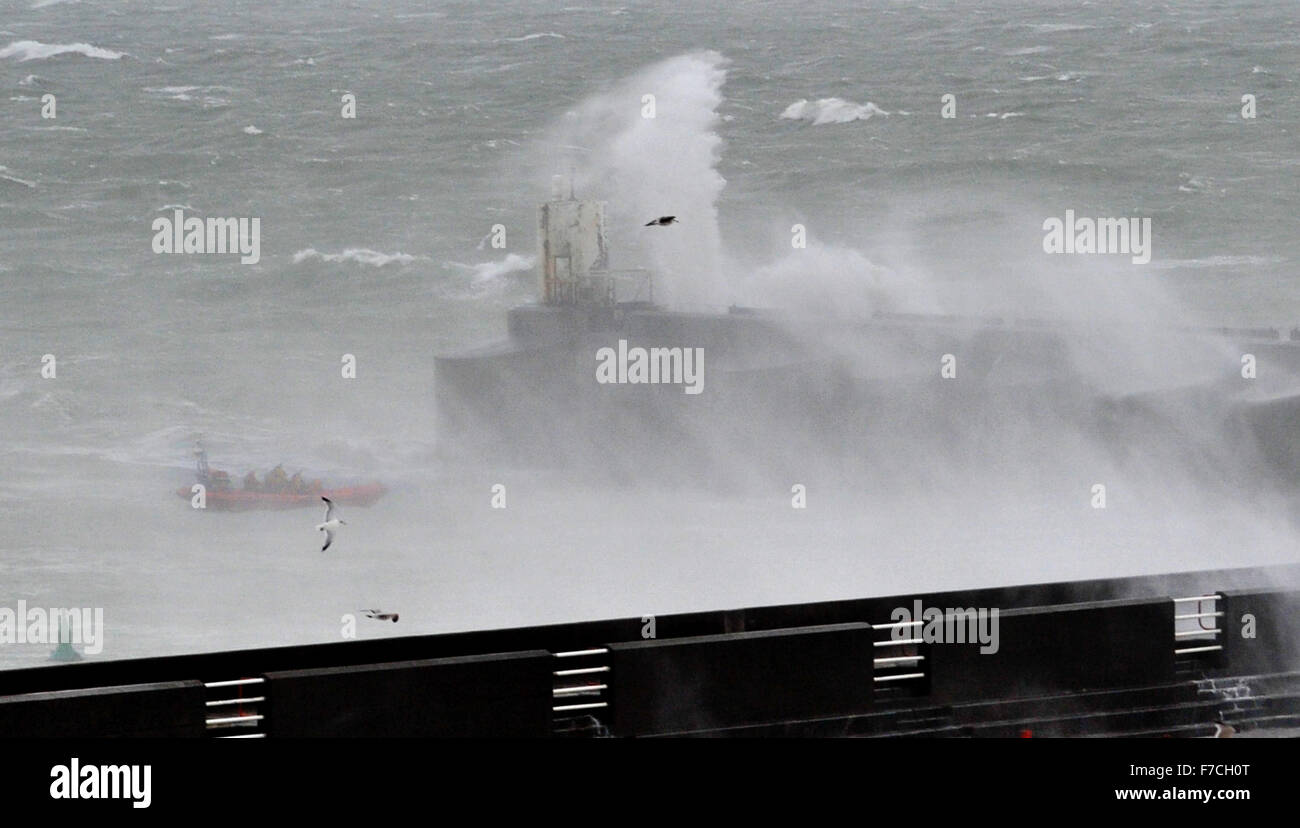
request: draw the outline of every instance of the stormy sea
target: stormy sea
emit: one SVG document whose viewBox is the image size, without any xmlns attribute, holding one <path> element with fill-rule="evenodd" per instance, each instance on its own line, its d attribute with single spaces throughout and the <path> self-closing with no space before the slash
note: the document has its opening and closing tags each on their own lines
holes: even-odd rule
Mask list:
<svg viewBox="0 0 1300 828">
<path fill-rule="evenodd" d="M 1122 461 L 1085 431 L 1062 432 L 1035 461 L 951 469 L 942 432 L 980 441 L 960 412 L 919 408 L 908 415 L 929 440 L 862 447 L 882 463 L 867 485 L 793 478 L 732 488 L 625 477 L 607 486 L 561 469 L 449 458 L 438 436 L 433 358 L 504 338 L 508 309 L 538 299 L 537 210 L 558 174 L 582 197 L 604 201 L 611 262 L 654 273 L 656 300 L 687 312 L 777 307 L 806 320 L 867 320 L 878 314 L 1025 316 L 1088 332 L 1074 360 L 1097 390 L 1166 399 L 1194 385 L 1176 329 L 1273 328 L 1284 343 L 1300 325 L 1300 105 L 1300 19 L 1287 3 L 1131 0 L 936 2 L 553 3 L 20 0 L 0 14 L 0 607 L 102 608 L 103 642 L 82 657 L 106 659 L 342 640 L 351 614 L 359 639 L 974 587 L 1296 562 L 1300 499 L 1269 457 L 1296 450 L 1275 442 L 1228 447 L 1199 404 L 1181 396 Z M 196 442 L 234 484 L 277 467 L 333 488 L 380 483 L 387 491 L 370 506 L 341 505 L 335 541 L 322 553 L 322 508 L 228 511 L 192 508 Z M 1044 222 L 1065 215 L 1149 219 L 1145 253 L 1094 256 L 1045 254 Z M 256 220 L 256 246 L 220 252 L 173 244 L 177 218 Z M 1300 395 L 1300 379 L 1262 372 L 1250 392 L 1266 404 Z M 48 643 L 0 645 L 0 669 L 47 663 Z M 713 462 L 744 467 L 748 451 L 722 433 L 699 435 Z M 1220 348 L 1236 372 L 1235 343 L 1187 339 L 1186 349 Z M 555 425 L 555 438 L 599 445 L 602 436 Z M 363 618 L 363 608 L 400 613 L 400 624 Z M 791 508 L 795 485 L 806 484 L 806 508 Z M 773 428 L 761 440 L 778 447 L 789 435 Z"/>
</svg>

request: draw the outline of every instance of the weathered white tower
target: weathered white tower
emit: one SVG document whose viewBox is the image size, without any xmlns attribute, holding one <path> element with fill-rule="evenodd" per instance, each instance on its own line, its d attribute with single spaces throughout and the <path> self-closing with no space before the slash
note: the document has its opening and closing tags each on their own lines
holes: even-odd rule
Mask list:
<svg viewBox="0 0 1300 828">
<path fill-rule="evenodd" d="M 612 301 L 607 272 L 608 262 L 605 234 L 605 204 L 601 202 L 575 199 L 570 182 L 568 197 L 563 195 L 564 183 L 562 176 L 554 176 L 552 183 L 552 200 L 540 206 L 538 224 L 540 295 L 544 304 L 605 304 Z"/>
</svg>

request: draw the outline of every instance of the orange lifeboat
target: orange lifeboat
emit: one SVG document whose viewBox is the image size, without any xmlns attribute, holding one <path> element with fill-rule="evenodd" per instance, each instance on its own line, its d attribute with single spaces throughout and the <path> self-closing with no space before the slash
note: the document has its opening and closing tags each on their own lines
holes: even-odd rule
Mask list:
<svg viewBox="0 0 1300 828">
<path fill-rule="evenodd" d="M 278 510 L 320 505 L 323 496 L 340 505 L 368 506 L 373 504 L 389 490 L 383 485 L 376 482 L 367 484 L 318 490 L 304 493 L 294 492 L 268 492 L 231 489 L 209 489 L 205 495 L 207 508 L 224 511 L 259 510 Z M 194 495 L 190 487 L 184 487 L 177 490 L 179 496 L 188 500 Z"/>
<path fill-rule="evenodd" d="M 341 505 L 370 506 L 389 490 L 378 482 L 330 488 L 323 487 L 317 480 L 308 485 L 298 474 L 290 481 L 280 465 L 267 476 L 270 486 L 258 482 L 254 473 L 250 472 L 243 489 L 234 488 L 228 472 L 209 468 L 206 451 L 200 442 L 196 442 L 194 452 L 196 459 L 196 477 L 205 487 L 205 507 L 223 511 L 260 510 L 279 510 L 319 505 L 323 497 Z M 191 487 L 182 487 L 176 491 L 180 497 L 190 500 L 194 493 Z"/>
</svg>

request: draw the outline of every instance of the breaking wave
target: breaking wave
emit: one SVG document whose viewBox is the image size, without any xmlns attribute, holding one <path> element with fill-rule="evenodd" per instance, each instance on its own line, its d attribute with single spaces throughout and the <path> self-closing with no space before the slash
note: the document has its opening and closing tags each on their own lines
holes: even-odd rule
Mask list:
<svg viewBox="0 0 1300 828">
<path fill-rule="evenodd" d="M 36 185 L 34 182 L 8 175 L 9 169 L 5 165 L 0 165 L 0 181 L 7 181 L 15 183 L 34 189 Z"/>
<path fill-rule="evenodd" d="M 399 252 L 391 254 L 384 253 L 365 248 L 349 248 L 340 253 L 322 253 L 313 248 L 309 248 L 296 252 L 293 256 L 293 263 L 298 264 L 307 260 L 317 260 L 332 263 L 350 262 L 377 267 L 382 267 L 394 263 L 405 265 L 415 261 L 417 257 L 412 255 Z"/>
<path fill-rule="evenodd" d="M 507 42 L 524 42 L 537 39 L 548 38 L 564 39 L 564 35 L 553 32 L 545 32 L 541 33 L 532 33 L 517 37 L 511 37 L 503 38 Z"/>
<path fill-rule="evenodd" d="M 17 57 L 20 62 L 35 60 L 43 60 L 63 54 L 73 53 L 92 58 L 114 60 L 122 58 L 125 54 L 83 43 L 61 44 L 46 44 L 38 41 L 24 40 L 13 42 L 0 50 L 0 58 Z"/>
<path fill-rule="evenodd" d="M 455 262 L 447 262 L 446 266 L 458 269 L 470 274 L 471 282 L 476 285 L 494 281 L 510 274 L 525 271 L 529 271 L 534 267 L 535 257 L 509 253 L 502 261 L 485 262 L 472 265 Z"/>
<path fill-rule="evenodd" d="M 717 218 L 717 201 L 726 183 L 717 168 L 724 142 L 717 130 L 726 62 L 719 53 L 705 50 L 670 58 L 641 70 L 610 89 L 588 97 L 561 120 L 537 153 L 532 169 L 558 173 L 573 168 L 577 193 L 610 202 L 607 224 L 611 247 L 620 251 L 620 261 L 642 261 L 657 273 L 656 294 L 670 304 L 726 304 L 727 296 L 726 264 Z M 628 100 L 640 101 L 644 90 L 654 89 L 658 108 L 672 117 L 643 117 L 640 107 L 626 105 Z M 646 218 L 671 214 L 681 221 L 667 231 L 644 229 Z"/>
<path fill-rule="evenodd" d="M 787 107 L 781 114 L 780 118 L 809 121 L 814 125 L 837 123 L 846 123 L 858 120 L 866 120 L 876 115 L 890 115 L 871 101 L 864 104 L 859 104 L 833 97 L 810 102 L 804 98 Z"/>
</svg>

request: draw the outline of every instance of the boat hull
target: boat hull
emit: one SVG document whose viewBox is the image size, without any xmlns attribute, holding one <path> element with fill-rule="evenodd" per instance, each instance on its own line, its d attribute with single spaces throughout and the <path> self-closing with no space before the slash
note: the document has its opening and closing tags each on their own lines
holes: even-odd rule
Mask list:
<svg viewBox="0 0 1300 828">
<path fill-rule="evenodd" d="M 306 493 L 277 493 L 255 492 L 240 490 L 208 491 L 205 496 L 207 509 L 222 511 L 269 510 L 281 510 L 319 506 L 323 496 L 339 505 L 360 506 L 370 506 L 388 491 L 381 483 L 363 485 L 338 488 Z M 178 496 L 190 500 L 194 495 L 190 488 L 184 487 L 177 490 Z"/>
</svg>

